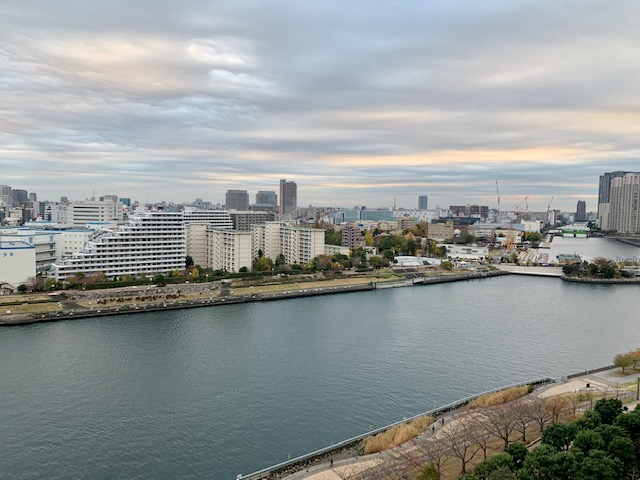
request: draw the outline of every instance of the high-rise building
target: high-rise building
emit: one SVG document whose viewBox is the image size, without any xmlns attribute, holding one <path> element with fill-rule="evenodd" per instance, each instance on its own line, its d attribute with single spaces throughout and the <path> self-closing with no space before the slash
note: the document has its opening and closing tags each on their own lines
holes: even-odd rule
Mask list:
<svg viewBox="0 0 640 480">
<path fill-rule="evenodd" d="M 28 193 L 26 190 L 16 189 L 12 189 L 11 191 L 11 195 L 13 200 L 14 206 L 21 206 L 25 204 L 28 200 Z"/>
<path fill-rule="evenodd" d="M 28 197 L 30 202 L 37 202 L 37 193 L 31 192 Z"/>
<path fill-rule="evenodd" d="M 609 199 L 609 207 L 608 230 L 614 230 L 620 233 L 625 233 L 629 234 L 640 233 L 640 173 L 628 173 L 623 176 L 612 177 Z"/>
<path fill-rule="evenodd" d="M 578 222 L 584 222 L 587 220 L 586 213 L 586 201 L 580 200 L 578 200 L 577 205 L 576 216 L 575 220 Z"/>
<path fill-rule="evenodd" d="M 256 194 L 255 201 L 256 205 L 260 205 L 277 206 L 277 195 L 275 191 L 258 191 Z"/>
<path fill-rule="evenodd" d="M 427 210 L 428 208 L 428 196 L 426 195 L 420 195 L 418 198 L 418 209 L 421 210 Z"/>
<path fill-rule="evenodd" d="M 288 181 L 285 179 L 280 179 L 280 200 L 279 213 L 282 215 L 295 212 L 297 208 L 297 187 L 296 183 L 292 181 Z"/>
<path fill-rule="evenodd" d="M 245 266 L 250 271 L 252 264 L 252 232 L 246 231 L 228 230 L 216 229 L 210 226 L 207 229 L 206 257 L 207 259 L 206 265 L 215 270 L 225 270 L 231 272 L 237 272 Z"/>
<path fill-rule="evenodd" d="M 249 195 L 246 190 L 228 190 L 225 195 L 225 208 L 228 210 L 240 210 L 245 211 L 249 209 Z"/>
<path fill-rule="evenodd" d="M 612 172 L 607 172 L 600 176 L 599 181 L 598 208 L 597 206 L 597 226 L 606 231 L 610 229 L 609 222 L 610 206 L 610 195 L 612 180 L 614 178 L 622 177 L 627 174 L 633 172 L 621 171 L 616 171 Z"/>
</svg>

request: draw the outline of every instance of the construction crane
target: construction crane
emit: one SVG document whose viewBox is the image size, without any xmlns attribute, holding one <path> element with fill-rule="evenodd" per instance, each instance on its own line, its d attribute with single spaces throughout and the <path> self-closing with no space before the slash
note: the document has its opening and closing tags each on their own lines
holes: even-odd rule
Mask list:
<svg viewBox="0 0 640 480">
<path fill-rule="evenodd" d="M 547 211 L 548 212 L 550 212 L 551 208 L 550 208 L 552 203 L 554 199 L 554 196 L 552 196 L 551 199 L 548 204 Z"/>
</svg>

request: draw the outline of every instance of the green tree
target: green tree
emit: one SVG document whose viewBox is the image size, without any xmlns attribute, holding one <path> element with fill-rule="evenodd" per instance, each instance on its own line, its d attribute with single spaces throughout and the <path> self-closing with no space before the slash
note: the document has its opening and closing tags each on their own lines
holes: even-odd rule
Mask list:
<svg viewBox="0 0 640 480">
<path fill-rule="evenodd" d="M 542 432 L 541 442 L 559 451 L 568 449 L 576 435 L 578 430 L 575 424 L 565 424 L 557 423 L 550 426 Z"/>
<path fill-rule="evenodd" d="M 599 414 L 595 411 L 586 411 L 579 419 L 574 422 L 575 426 L 580 430 L 589 429 L 594 429 L 598 427 L 602 422 Z"/>
<path fill-rule="evenodd" d="M 244 266 L 239 269 L 239 273 L 246 273 L 248 272 L 248 268 L 245 266 Z"/>
<path fill-rule="evenodd" d="M 545 444 L 534 449 L 527 455 L 522 468 L 519 474 L 519 478 L 523 480 L 532 480 L 536 479 L 545 480 L 558 480 L 563 477 L 558 476 L 559 465 L 557 451 L 552 446 Z"/>
<path fill-rule="evenodd" d="M 634 442 L 638 442 L 640 439 L 640 411 L 634 410 L 633 412 L 625 413 L 618 416 L 614 421 L 614 425 L 622 428 L 628 433 L 630 437 Z"/>
<path fill-rule="evenodd" d="M 26 293 L 28 289 L 27 285 L 23 283 L 24 284 L 20 284 L 17 288 L 17 291 L 20 293 Z"/>
<path fill-rule="evenodd" d="M 579 449 L 586 455 L 592 450 L 603 450 L 605 447 L 605 443 L 599 433 L 594 430 L 582 430 L 576 434 L 575 438 L 572 445 L 572 449 Z"/>
<path fill-rule="evenodd" d="M 607 448 L 608 455 L 612 458 L 617 458 L 623 465 L 625 473 L 628 473 L 637 467 L 638 461 L 636 454 L 635 446 L 632 440 L 623 434 L 622 436 L 618 436 L 612 439 Z"/>
<path fill-rule="evenodd" d="M 505 468 L 512 472 L 515 470 L 513 458 L 509 453 L 502 452 L 493 455 L 479 463 L 474 470 L 474 474 L 479 478 L 483 480 L 487 480 L 494 471 Z"/>
<path fill-rule="evenodd" d="M 623 478 L 624 467 L 621 461 L 616 458 L 607 457 L 605 452 L 598 450 L 591 450 L 581 463 L 576 476 L 576 480 L 618 480 Z"/>
<path fill-rule="evenodd" d="M 342 243 L 342 234 L 341 232 L 334 229 L 328 229 L 326 230 L 325 231 L 325 244 L 332 245 L 341 245 Z"/>
<path fill-rule="evenodd" d="M 526 458 L 528 451 L 527 447 L 521 442 L 515 442 L 508 445 L 507 451 L 512 457 L 515 470 L 521 469 Z"/>
<path fill-rule="evenodd" d="M 618 415 L 622 414 L 622 401 L 618 399 L 600 399 L 595 403 L 594 411 L 598 413 L 603 424 L 607 424 L 611 425 L 614 421 Z"/>
</svg>

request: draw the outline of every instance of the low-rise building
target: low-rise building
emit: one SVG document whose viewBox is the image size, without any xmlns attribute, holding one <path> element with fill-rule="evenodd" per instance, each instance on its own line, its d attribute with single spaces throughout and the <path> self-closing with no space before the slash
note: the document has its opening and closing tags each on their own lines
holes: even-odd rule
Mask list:
<svg viewBox="0 0 640 480">
<path fill-rule="evenodd" d="M 10 285 L 14 290 L 21 284 L 25 284 L 36 275 L 36 271 L 35 267 L 36 263 L 36 247 L 30 244 L 22 241 L 0 241 L 0 285 Z"/>
</svg>

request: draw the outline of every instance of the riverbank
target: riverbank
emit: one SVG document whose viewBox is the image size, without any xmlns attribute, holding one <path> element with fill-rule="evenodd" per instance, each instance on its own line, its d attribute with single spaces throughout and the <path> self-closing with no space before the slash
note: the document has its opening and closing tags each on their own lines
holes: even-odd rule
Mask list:
<svg viewBox="0 0 640 480">
<path fill-rule="evenodd" d="M 475 410 L 468 408 L 473 400 L 488 397 L 496 393 L 528 385 L 531 391 L 528 396 L 510 403 L 519 403 L 520 415 L 526 415 L 526 402 L 532 402 L 549 410 L 546 422 L 551 421 L 552 412 L 557 417 L 575 418 L 578 413 L 589 410 L 597 398 L 620 398 L 630 409 L 638 402 L 634 385 L 623 388 L 612 374 L 620 369 L 610 365 L 605 367 L 585 371 L 556 379 L 544 378 L 502 387 L 478 394 L 344 441 L 328 447 L 238 478 L 242 480 L 308 479 L 313 480 L 326 480 L 336 478 L 343 478 L 342 473 L 352 478 L 386 478 L 384 473 L 415 470 L 415 464 L 426 465 L 433 460 L 432 454 L 438 455 L 440 467 L 457 455 L 446 455 L 448 444 L 454 434 L 460 436 L 466 427 L 476 428 L 478 419 Z M 417 437 L 396 447 L 374 454 L 364 455 L 362 444 L 365 439 L 409 422 L 424 415 L 436 419 L 432 428 L 427 429 Z M 527 431 L 528 445 L 535 445 L 539 438 L 538 413 L 531 413 L 539 407 L 532 407 Z M 508 436 L 509 441 L 520 435 L 524 435 L 523 430 L 515 429 Z M 452 475 L 444 475 L 443 478 L 458 478 L 455 467 Z M 499 446 L 494 445 L 495 452 L 503 450 L 499 441 Z M 640 374 L 635 374 L 631 380 L 636 380 Z M 469 436 L 470 441 L 476 441 L 474 436 Z M 450 432 L 454 423 L 460 423 Z M 465 426 L 465 419 L 472 418 Z"/>
<path fill-rule="evenodd" d="M 170 310 L 220 306 L 242 303 L 272 301 L 314 296 L 367 291 L 389 288 L 446 283 L 493 277 L 507 274 L 506 272 L 496 271 L 454 273 L 449 271 L 435 272 L 431 270 L 404 269 L 391 275 L 379 276 L 372 275 L 297 282 L 288 284 L 229 287 L 221 283 L 139 287 L 133 287 L 91 292 L 77 291 L 58 292 L 47 296 L 34 296 L 26 302 L 10 301 L 0 305 L 5 312 L 0 319 L 0 326 L 14 326 L 55 321 Z M 21 310 L 35 309 L 26 313 L 16 313 L 16 304 L 28 307 Z"/>
</svg>

